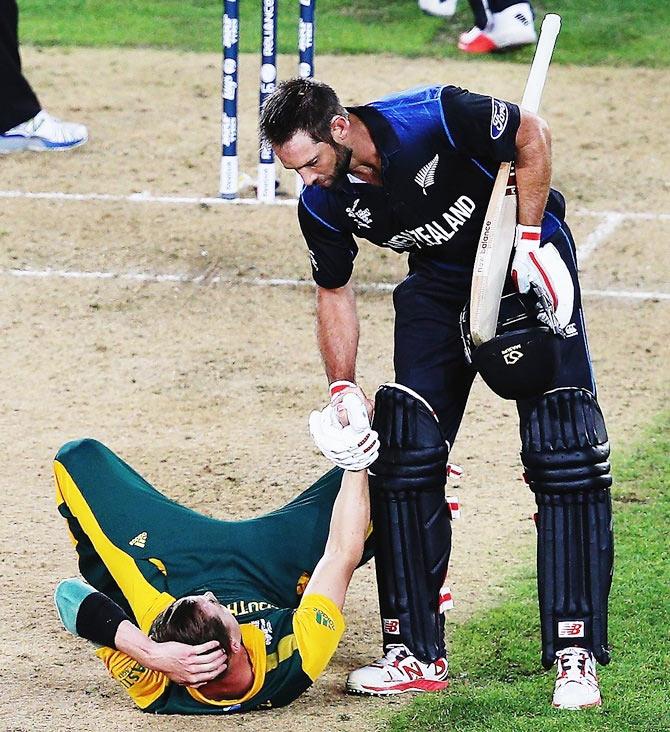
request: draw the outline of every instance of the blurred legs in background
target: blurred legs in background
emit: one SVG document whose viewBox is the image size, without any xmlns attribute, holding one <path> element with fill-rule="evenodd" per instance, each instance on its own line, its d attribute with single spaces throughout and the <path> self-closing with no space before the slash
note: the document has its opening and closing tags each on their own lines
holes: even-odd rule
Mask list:
<svg viewBox="0 0 670 732">
<path fill-rule="evenodd" d="M 42 109 L 36 95 L 22 73 L 18 42 L 18 8 L 15 0 L 0 0 L 0 153 L 22 150 L 61 150 L 73 148 L 86 142 L 88 138 L 86 127 L 80 124 L 61 122 Z"/>
<path fill-rule="evenodd" d="M 458 46 L 460 50 L 470 53 L 486 53 L 535 43 L 537 38 L 534 26 L 534 12 L 530 3 L 516 0 L 469 0 L 474 17 L 474 27 L 459 36 Z M 419 8 L 426 13 L 440 17 L 452 17 L 456 10 L 457 0 L 418 0 Z"/>
</svg>

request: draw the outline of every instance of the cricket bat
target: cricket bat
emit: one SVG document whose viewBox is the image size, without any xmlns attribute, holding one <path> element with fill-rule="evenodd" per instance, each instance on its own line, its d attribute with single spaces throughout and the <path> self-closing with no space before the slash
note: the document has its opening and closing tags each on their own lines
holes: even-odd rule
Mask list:
<svg viewBox="0 0 670 732">
<path fill-rule="evenodd" d="M 514 162 L 505 162 L 500 165 L 486 213 L 475 258 L 470 300 L 470 331 L 474 345 L 478 346 L 494 337 L 496 330 L 501 298 L 514 239 L 517 220 L 517 192 Z M 537 113 L 557 37 L 560 30 L 561 18 L 556 14 L 547 14 L 543 20 L 539 37 L 520 107 L 528 111 Z"/>
</svg>

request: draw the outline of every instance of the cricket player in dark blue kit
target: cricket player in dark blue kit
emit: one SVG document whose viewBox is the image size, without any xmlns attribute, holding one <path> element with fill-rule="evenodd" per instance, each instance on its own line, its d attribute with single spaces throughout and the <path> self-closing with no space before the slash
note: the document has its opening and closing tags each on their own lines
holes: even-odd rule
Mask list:
<svg viewBox="0 0 670 732">
<path fill-rule="evenodd" d="M 284 81 L 265 105 L 260 128 L 286 168 L 298 170 L 305 183 L 298 207 L 299 222 L 308 247 L 317 289 L 317 334 L 332 398 L 323 415 L 334 413 L 346 424 L 341 395 L 354 392 L 373 409 L 354 378 L 359 330 L 351 278 L 358 247 L 353 236 L 365 238 L 375 245 L 408 254 L 409 273 L 394 291 L 395 323 L 394 363 L 396 384 L 382 386 L 376 396 L 373 427 L 382 446 L 370 471 L 372 517 L 376 532 L 377 571 L 385 655 L 379 661 L 349 674 L 348 691 L 386 695 L 409 690 L 438 690 L 447 686 L 447 666 L 439 599 L 451 547 L 450 515 L 444 496 L 447 457 L 461 421 L 475 372 L 464 353 L 458 318 L 469 300 L 474 256 L 499 163 L 515 162 L 518 193 L 517 226 L 508 289 L 541 294 L 561 327 L 560 364 L 530 398 L 518 399 L 522 462 L 538 506 L 538 581 L 544 667 L 558 666 L 553 705 L 563 708 L 579 708 L 601 704 L 594 662 L 607 663 L 607 607 L 613 559 L 608 439 L 596 395 L 580 301 L 574 242 L 564 219 L 565 201 L 551 186 L 550 134 L 545 121 L 513 104 L 451 86 L 420 87 L 366 105 L 344 109 L 330 87 L 311 80 Z M 317 445 L 337 463 L 336 449 L 314 418 L 309 423 Z"/>
</svg>

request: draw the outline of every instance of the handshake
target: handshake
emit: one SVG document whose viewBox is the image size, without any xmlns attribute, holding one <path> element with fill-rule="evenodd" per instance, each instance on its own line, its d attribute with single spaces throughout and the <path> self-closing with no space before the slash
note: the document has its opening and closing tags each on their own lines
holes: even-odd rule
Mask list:
<svg viewBox="0 0 670 732">
<path fill-rule="evenodd" d="M 320 411 L 313 411 L 309 418 L 309 429 L 314 442 L 324 455 L 337 466 L 346 470 L 357 471 L 368 468 L 378 457 L 380 445 L 377 432 L 372 430 L 364 395 L 354 385 L 347 382 L 336 382 L 331 388 L 331 402 Z"/>
</svg>

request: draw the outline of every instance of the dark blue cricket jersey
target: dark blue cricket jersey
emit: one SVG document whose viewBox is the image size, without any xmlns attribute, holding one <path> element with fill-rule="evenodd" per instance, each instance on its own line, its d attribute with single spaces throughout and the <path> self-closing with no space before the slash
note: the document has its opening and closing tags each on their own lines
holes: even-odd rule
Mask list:
<svg viewBox="0 0 670 732">
<path fill-rule="evenodd" d="M 358 248 L 352 235 L 363 237 L 376 245 L 410 253 L 410 269 L 425 267 L 462 272 L 472 267 L 479 237 L 499 163 L 515 159 L 515 140 L 520 121 L 520 109 L 514 104 L 451 86 L 430 86 L 400 92 L 364 106 L 349 108 L 366 126 L 380 155 L 383 186 L 376 186 L 360 181 L 351 175 L 341 185 L 327 189 L 314 185 L 303 188 L 298 208 L 300 225 L 309 249 L 314 281 L 323 288 L 334 288 L 345 285 L 350 278 Z M 550 237 L 564 218 L 564 202 L 561 193 L 551 189 L 543 222 L 543 239 Z"/>
</svg>

